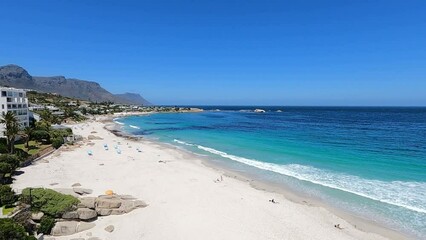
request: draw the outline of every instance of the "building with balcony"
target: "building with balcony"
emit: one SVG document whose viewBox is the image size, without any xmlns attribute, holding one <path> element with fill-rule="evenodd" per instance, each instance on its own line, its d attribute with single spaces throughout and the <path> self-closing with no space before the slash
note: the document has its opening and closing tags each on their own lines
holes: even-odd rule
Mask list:
<svg viewBox="0 0 426 240">
<path fill-rule="evenodd" d="M 0 108 L 1 114 L 8 112 L 14 112 L 17 119 L 21 127 L 29 126 L 29 120 L 28 101 L 25 90 L 5 87 L 0 87 Z M 5 126 L 2 124 L 0 124 L 0 136 L 3 136 Z"/>
</svg>

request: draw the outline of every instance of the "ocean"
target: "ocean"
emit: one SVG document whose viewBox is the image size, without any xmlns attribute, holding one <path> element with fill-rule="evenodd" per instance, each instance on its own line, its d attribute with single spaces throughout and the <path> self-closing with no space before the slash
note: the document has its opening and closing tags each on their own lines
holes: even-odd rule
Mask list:
<svg viewBox="0 0 426 240">
<path fill-rule="evenodd" d="M 278 184 L 307 196 L 311 196 L 335 207 L 421 239 L 426 239 L 426 108 L 372 107 L 288 107 L 200 106 L 207 111 L 199 113 L 174 113 L 127 117 L 115 120 L 122 125 L 124 131 L 174 145 L 202 155 L 230 169 L 255 176 L 259 179 Z M 266 113 L 254 113 L 255 108 L 265 109 Z"/>
</svg>

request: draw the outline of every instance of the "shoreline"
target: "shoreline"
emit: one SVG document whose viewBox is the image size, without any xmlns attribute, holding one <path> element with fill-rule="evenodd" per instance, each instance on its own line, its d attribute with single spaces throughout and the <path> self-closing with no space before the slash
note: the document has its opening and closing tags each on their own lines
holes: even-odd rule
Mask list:
<svg viewBox="0 0 426 240">
<path fill-rule="evenodd" d="M 343 218 L 318 205 L 301 204 L 291 200 L 291 195 L 272 190 L 267 192 L 261 185 L 253 185 L 249 178 L 237 178 L 236 174 L 211 166 L 202 157 L 174 146 L 148 139 L 137 140 L 117 135 L 109 131 L 109 127 L 115 127 L 113 120 L 116 116 L 106 116 L 93 121 L 72 125 L 76 132 L 86 138 L 83 143 L 63 149 L 24 169 L 25 174 L 17 176 L 12 188 L 19 191 L 25 187 L 66 188 L 77 182 L 88 188 L 93 189 L 93 196 L 101 194 L 107 189 L 112 189 L 116 192 L 131 195 L 148 203 L 149 207 L 121 216 L 102 217 L 97 220 L 95 228 L 81 233 L 63 237 L 55 237 L 56 240 L 79 238 L 87 238 L 89 234 L 104 239 L 262 239 L 407 239 L 405 237 L 389 231 L 389 237 L 372 232 L 355 228 Z M 105 142 L 110 145 L 117 144 L 124 150 L 121 154 L 116 154 L 113 150 L 105 152 L 102 146 Z M 114 224 L 117 229 L 112 233 L 108 233 L 103 230 L 104 226 Z M 98 135 L 101 139 L 86 140 L 89 134 Z M 135 151 L 135 146 L 142 147 L 142 154 Z M 87 156 L 86 150 L 93 150 L 94 156 Z M 276 199 L 278 205 L 267 201 L 271 198 Z M 219 176 L 223 176 L 223 182 L 214 181 Z M 334 228 L 334 224 L 341 224 L 342 230 Z"/>
<path fill-rule="evenodd" d="M 111 120 L 110 123 L 113 129 L 104 128 L 110 131 L 129 139 L 136 138 L 141 141 L 145 141 L 160 145 L 166 148 L 172 148 L 173 150 L 182 151 L 186 154 L 192 155 L 200 159 L 203 165 L 216 171 L 221 172 L 225 175 L 243 182 L 249 183 L 252 188 L 272 194 L 275 193 L 281 194 L 286 199 L 295 203 L 307 206 L 324 208 L 347 222 L 357 229 L 367 233 L 375 233 L 390 239 L 416 239 L 415 236 L 412 236 L 407 233 L 403 233 L 389 227 L 379 222 L 369 219 L 364 218 L 346 210 L 333 207 L 329 204 L 319 199 L 314 198 L 310 196 L 303 196 L 303 193 L 295 191 L 286 186 L 260 179 L 256 179 L 256 177 L 246 173 L 239 172 L 229 169 L 222 165 L 209 160 L 209 157 L 202 156 L 180 147 L 170 144 L 161 142 L 157 140 L 143 138 L 142 136 L 138 137 L 122 130 L 122 126 Z M 121 117 L 125 118 L 126 116 Z"/>
</svg>

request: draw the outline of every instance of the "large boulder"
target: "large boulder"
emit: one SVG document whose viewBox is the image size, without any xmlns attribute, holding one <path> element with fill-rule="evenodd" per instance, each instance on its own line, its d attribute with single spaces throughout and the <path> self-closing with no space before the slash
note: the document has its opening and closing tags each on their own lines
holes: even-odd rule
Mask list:
<svg viewBox="0 0 426 240">
<path fill-rule="evenodd" d="M 107 209 L 97 208 L 96 211 L 99 216 L 106 216 L 111 215 L 112 211 L 112 209 Z"/>
<path fill-rule="evenodd" d="M 78 217 L 79 219 L 84 220 L 88 220 L 93 219 L 97 217 L 97 212 L 94 210 L 87 208 L 79 208 L 78 210 L 77 208 Z"/>
<path fill-rule="evenodd" d="M 123 212 L 128 213 L 137 208 L 142 208 L 147 206 L 147 204 L 145 202 L 138 200 L 133 201 L 129 200 L 124 200 L 126 201 L 122 201 L 122 203 L 119 209 L 125 211 Z"/>
<path fill-rule="evenodd" d="M 81 188 L 73 188 L 73 191 L 78 194 L 81 195 L 87 194 L 91 194 L 93 191 L 91 189 Z"/>
<path fill-rule="evenodd" d="M 137 208 L 146 207 L 148 205 L 144 202 L 139 200 L 133 200 L 136 199 L 128 195 L 121 196 L 119 195 L 112 196 L 101 196 L 95 199 L 95 209 L 99 216 L 115 215 L 119 215 L 123 214 L 128 213 Z"/>
<path fill-rule="evenodd" d="M 62 215 L 62 218 L 65 219 L 71 220 L 72 219 L 79 219 L 79 214 L 75 211 L 70 211 L 72 212 L 67 212 Z"/>
<path fill-rule="evenodd" d="M 31 219 L 35 221 L 40 221 L 41 219 L 44 215 L 44 213 L 42 212 L 35 212 L 31 214 Z"/>
<path fill-rule="evenodd" d="M 111 214 L 112 215 L 121 215 L 126 213 L 126 211 L 120 208 L 118 209 L 112 209 Z"/>
<path fill-rule="evenodd" d="M 101 196 L 96 199 L 96 208 L 108 208 L 106 209 L 119 208 L 121 205 L 122 201 L 118 197 L 112 196 Z"/>
<path fill-rule="evenodd" d="M 61 222 L 57 222 L 50 233 L 54 236 L 63 236 L 70 235 L 87 230 L 92 228 L 96 225 L 93 223 L 82 222 L 70 221 L 65 221 Z"/>
<path fill-rule="evenodd" d="M 95 202 L 96 198 L 94 197 L 85 197 L 80 199 L 80 203 L 78 205 L 79 208 L 86 208 L 95 209 Z"/>
</svg>

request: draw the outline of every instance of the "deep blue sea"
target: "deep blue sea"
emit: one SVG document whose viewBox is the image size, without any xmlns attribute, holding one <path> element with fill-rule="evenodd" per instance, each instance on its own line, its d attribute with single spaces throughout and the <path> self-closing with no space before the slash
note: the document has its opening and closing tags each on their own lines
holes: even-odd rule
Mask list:
<svg viewBox="0 0 426 240">
<path fill-rule="evenodd" d="M 292 189 L 305 195 L 317 198 L 333 206 L 386 225 L 392 228 L 412 235 L 418 238 L 426 239 L 426 108 L 346 107 L 267 107 L 216 106 L 203 107 L 206 111 L 200 113 L 154 114 L 147 116 L 136 116 L 115 120 L 122 123 L 125 131 L 179 146 L 195 153 L 205 155 L 225 166 Z M 255 108 L 265 109 L 266 113 L 254 113 Z"/>
</svg>

